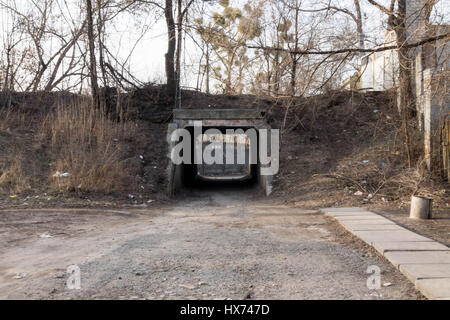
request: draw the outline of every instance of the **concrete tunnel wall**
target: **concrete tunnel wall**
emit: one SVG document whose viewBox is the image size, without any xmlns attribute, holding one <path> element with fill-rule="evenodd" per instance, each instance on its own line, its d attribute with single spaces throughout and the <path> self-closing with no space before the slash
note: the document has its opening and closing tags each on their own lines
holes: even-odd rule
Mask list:
<svg viewBox="0 0 450 320">
<path fill-rule="evenodd" d="M 167 137 L 168 147 L 168 160 L 169 162 L 167 170 L 168 180 L 168 192 L 169 196 L 173 196 L 184 187 L 184 182 L 186 166 L 184 165 L 176 165 L 171 162 L 171 153 L 176 143 L 171 141 L 171 136 L 174 131 L 179 128 L 193 128 L 193 121 L 178 121 L 169 124 L 168 127 Z M 204 127 L 205 128 L 211 127 L 219 129 L 236 129 L 241 128 L 245 130 L 249 128 L 253 128 L 257 130 L 258 134 L 258 141 L 260 136 L 258 132 L 262 129 L 269 130 L 268 140 L 270 137 L 270 127 L 263 120 L 247 121 L 213 120 L 214 121 L 209 120 Z M 261 175 L 261 171 L 262 165 L 261 165 L 258 157 L 257 165 L 255 166 L 256 174 L 255 178 L 260 190 L 268 197 L 272 192 L 272 186 L 273 176 Z M 269 143 L 269 153 L 271 152 Z M 259 149 L 259 143 L 258 143 L 257 150 Z"/>
</svg>

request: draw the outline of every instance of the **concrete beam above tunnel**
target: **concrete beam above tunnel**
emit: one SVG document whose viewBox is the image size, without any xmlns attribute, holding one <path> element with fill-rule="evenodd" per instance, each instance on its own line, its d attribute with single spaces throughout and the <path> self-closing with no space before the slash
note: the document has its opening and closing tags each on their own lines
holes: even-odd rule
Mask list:
<svg viewBox="0 0 450 320">
<path fill-rule="evenodd" d="M 251 119 L 263 119 L 265 115 L 265 111 L 257 109 L 177 109 L 173 110 L 174 120 L 205 120 L 209 119 L 222 120 L 228 120 Z"/>
</svg>

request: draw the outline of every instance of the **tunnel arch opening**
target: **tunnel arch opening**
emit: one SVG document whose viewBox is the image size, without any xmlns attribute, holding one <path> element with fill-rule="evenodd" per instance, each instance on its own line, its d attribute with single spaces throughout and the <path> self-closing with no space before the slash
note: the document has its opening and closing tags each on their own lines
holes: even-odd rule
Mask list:
<svg viewBox="0 0 450 320">
<path fill-rule="evenodd" d="M 265 111 L 250 109 L 214 110 L 188 110 L 176 109 L 174 113 L 174 121 L 168 127 L 169 158 L 171 158 L 176 145 L 180 140 L 171 136 L 178 129 L 184 129 L 189 137 L 189 153 L 185 156 L 191 161 L 176 164 L 169 159 L 168 174 L 169 176 L 168 192 L 171 197 L 190 190 L 209 190 L 213 189 L 220 190 L 224 188 L 234 189 L 238 192 L 244 190 L 258 190 L 269 196 L 272 190 L 271 184 L 273 176 L 261 175 L 262 167 L 259 156 L 260 129 L 271 130 L 264 119 Z M 208 162 L 208 155 L 216 161 Z M 184 148 L 180 155 L 184 156 Z M 201 161 L 197 160 L 201 157 Z"/>
</svg>

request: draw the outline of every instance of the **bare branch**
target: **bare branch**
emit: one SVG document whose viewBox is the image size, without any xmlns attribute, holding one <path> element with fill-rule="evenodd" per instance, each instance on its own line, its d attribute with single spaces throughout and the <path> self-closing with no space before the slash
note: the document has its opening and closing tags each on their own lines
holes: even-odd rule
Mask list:
<svg viewBox="0 0 450 320">
<path fill-rule="evenodd" d="M 247 48 L 254 49 L 262 49 L 267 50 L 287 52 L 292 54 L 301 55 L 324 55 L 333 54 L 352 53 L 356 53 L 360 52 L 367 53 L 380 52 L 390 50 L 415 48 L 424 45 L 424 44 L 450 38 L 450 33 L 440 35 L 426 38 L 418 42 L 413 43 L 409 44 L 405 44 L 401 46 L 395 45 L 377 48 L 368 49 L 352 48 L 348 48 L 336 50 L 313 51 L 305 50 L 299 50 L 293 51 L 282 48 L 271 47 L 255 46 L 247 46 Z"/>
</svg>

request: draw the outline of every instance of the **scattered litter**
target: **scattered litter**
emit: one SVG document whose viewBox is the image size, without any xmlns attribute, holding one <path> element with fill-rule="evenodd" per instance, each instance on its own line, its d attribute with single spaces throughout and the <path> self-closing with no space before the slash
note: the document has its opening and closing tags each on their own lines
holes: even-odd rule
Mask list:
<svg viewBox="0 0 450 320">
<path fill-rule="evenodd" d="M 384 283 L 383 286 L 385 287 L 389 287 L 393 285 L 393 283 L 387 282 L 388 283 Z"/>
<path fill-rule="evenodd" d="M 56 171 L 56 173 L 52 176 L 55 178 L 65 177 L 69 177 L 70 175 L 70 174 L 66 172 L 64 173 L 62 173 L 58 171 Z"/>
<path fill-rule="evenodd" d="M 388 202 L 388 200 L 384 197 L 383 197 L 380 199 L 384 202 Z"/>
<path fill-rule="evenodd" d="M 10 198 L 17 198 L 17 195 L 10 195 Z"/>
<path fill-rule="evenodd" d="M 369 194 L 368 196 L 368 200 L 369 199 L 373 198 L 373 194 Z"/>
<path fill-rule="evenodd" d="M 361 162 L 365 164 L 369 163 L 369 160 L 364 160 Z"/>
<path fill-rule="evenodd" d="M 136 197 L 134 195 L 130 194 L 128 196 L 130 199 L 134 199 Z"/>
<path fill-rule="evenodd" d="M 366 296 L 375 297 L 382 297 L 383 295 L 376 292 L 373 292 L 369 294 L 366 294 Z"/>
<path fill-rule="evenodd" d="M 26 277 L 28 275 L 25 273 L 16 273 L 16 275 L 12 278 L 15 279 L 22 279 Z"/>
<path fill-rule="evenodd" d="M 358 191 L 353 194 L 356 196 L 361 196 L 364 194 L 360 191 Z"/>
<path fill-rule="evenodd" d="M 375 108 L 374 113 L 379 113 L 379 110 L 376 109 Z"/>
<path fill-rule="evenodd" d="M 144 159 L 143 155 L 141 155 L 139 156 L 141 160 L 145 160 Z"/>
<path fill-rule="evenodd" d="M 149 203 L 149 204 L 155 201 L 156 200 L 148 200 L 147 203 Z"/>
<path fill-rule="evenodd" d="M 367 184 L 367 182 L 368 181 L 364 180 L 360 183 L 365 184 Z"/>
<path fill-rule="evenodd" d="M 116 138 L 112 140 L 115 142 L 118 142 L 120 140 Z"/>
<path fill-rule="evenodd" d="M 47 233 L 43 233 L 45 234 L 42 234 L 38 237 L 43 238 L 52 238 L 53 236 Z"/>
<path fill-rule="evenodd" d="M 152 168 L 156 169 L 159 167 L 155 166 Z"/>
<path fill-rule="evenodd" d="M 192 290 L 196 289 L 196 286 L 192 285 L 182 285 L 181 283 L 180 287 L 187 289 Z"/>
</svg>

